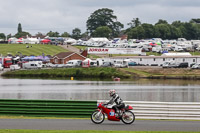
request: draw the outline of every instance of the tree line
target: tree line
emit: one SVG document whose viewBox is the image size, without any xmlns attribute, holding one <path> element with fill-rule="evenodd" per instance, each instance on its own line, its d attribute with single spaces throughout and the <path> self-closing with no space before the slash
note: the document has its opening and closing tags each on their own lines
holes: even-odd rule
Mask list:
<svg viewBox="0 0 200 133">
<path fill-rule="evenodd" d="M 65 32 L 61 34 L 57 32 L 50 31 L 46 34 L 50 37 L 71 37 L 75 39 L 85 38 L 86 39 L 92 37 L 106 37 L 110 39 L 118 37 L 122 35 L 128 35 L 128 39 L 142 39 L 155 38 L 170 39 L 185 38 L 189 40 L 194 39 L 200 39 L 200 19 L 192 19 L 188 22 L 175 21 L 170 24 L 165 20 L 161 19 L 155 24 L 143 23 L 138 19 L 140 18 L 134 18 L 126 25 L 130 26 L 126 29 L 122 29 L 124 28 L 124 24 L 123 24 L 117 20 L 117 17 L 112 9 L 104 8 L 95 11 L 90 15 L 86 23 L 87 31 L 83 33 L 82 34 L 80 28 L 75 28 L 72 30 L 72 34 Z M 27 35 L 31 36 L 31 34 L 22 30 L 22 27 L 20 23 L 18 25 L 18 32 L 13 36 L 19 38 Z M 4 33 L 0 33 L 0 39 L 5 39 L 6 35 Z M 38 32 L 35 36 L 39 37 L 44 35 L 42 33 Z M 6 37 L 8 38 L 12 36 L 11 34 Z"/>
</svg>

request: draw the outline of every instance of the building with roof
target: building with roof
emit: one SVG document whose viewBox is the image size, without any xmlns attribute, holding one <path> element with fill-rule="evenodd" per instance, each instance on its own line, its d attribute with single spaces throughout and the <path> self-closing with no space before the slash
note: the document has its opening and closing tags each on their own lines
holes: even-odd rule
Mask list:
<svg viewBox="0 0 200 133">
<path fill-rule="evenodd" d="M 198 63 L 199 65 L 200 61 L 200 56 L 196 56 L 186 55 L 180 56 L 175 55 L 171 56 L 130 56 L 122 57 L 124 56 L 118 57 L 113 57 L 112 60 L 116 60 L 116 59 L 120 60 L 120 59 L 122 60 L 129 59 L 137 63 L 138 64 L 142 65 L 155 66 L 161 66 L 166 62 L 172 62 L 179 63 L 186 62 L 190 65 L 189 66 L 193 64 Z"/>
<path fill-rule="evenodd" d="M 63 52 L 59 53 L 53 56 L 50 60 L 51 63 L 56 64 L 65 64 L 70 60 L 76 60 L 74 59 L 79 60 L 85 60 L 86 58 L 86 57 L 77 53 L 71 52 Z"/>
</svg>

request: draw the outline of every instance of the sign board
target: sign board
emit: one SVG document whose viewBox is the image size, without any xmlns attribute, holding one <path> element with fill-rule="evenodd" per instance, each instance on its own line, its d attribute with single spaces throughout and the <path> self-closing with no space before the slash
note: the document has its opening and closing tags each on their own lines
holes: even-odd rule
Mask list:
<svg viewBox="0 0 200 133">
<path fill-rule="evenodd" d="M 92 47 L 88 47 L 88 54 L 142 54 L 142 49 L 140 48 L 106 48 Z"/>
</svg>

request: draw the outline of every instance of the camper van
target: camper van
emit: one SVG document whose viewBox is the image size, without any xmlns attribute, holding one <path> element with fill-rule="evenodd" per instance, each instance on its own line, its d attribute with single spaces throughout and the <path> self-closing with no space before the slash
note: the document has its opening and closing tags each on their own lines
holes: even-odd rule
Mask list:
<svg viewBox="0 0 200 133">
<path fill-rule="evenodd" d="M 24 63 L 22 67 L 25 69 L 39 69 L 43 67 L 43 65 L 42 61 L 29 61 L 31 62 Z"/>
<path fill-rule="evenodd" d="M 128 66 L 128 62 L 126 61 L 120 60 L 116 60 L 114 63 L 114 67 L 119 68 L 127 67 Z"/>
<path fill-rule="evenodd" d="M 70 60 L 66 63 L 68 64 L 65 64 L 65 67 L 77 67 L 81 66 L 82 61 L 80 60 Z"/>
<path fill-rule="evenodd" d="M 10 68 L 11 71 L 18 70 L 20 69 L 20 66 L 16 64 L 17 65 L 11 65 Z"/>
</svg>

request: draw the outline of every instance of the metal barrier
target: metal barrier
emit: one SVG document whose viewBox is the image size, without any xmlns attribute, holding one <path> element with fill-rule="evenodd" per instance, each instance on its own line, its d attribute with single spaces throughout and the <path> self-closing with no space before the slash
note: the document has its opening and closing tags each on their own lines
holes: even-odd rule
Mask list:
<svg viewBox="0 0 200 133">
<path fill-rule="evenodd" d="M 0 99 L 0 115 L 11 115 L 28 116 L 51 117 L 89 117 L 94 110 L 95 109 L 97 108 L 97 101 L 76 101 L 56 100 L 20 100 L 4 99 Z"/>
<path fill-rule="evenodd" d="M 177 119 L 184 120 L 200 120 L 200 102 L 157 102 L 139 101 L 125 101 L 126 106 L 127 105 L 131 105 L 133 107 L 133 111 L 136 117 L 136 119 L 174 119 L 179 120 Z M 99 100 L 98 103 L 101 102 L 108 102 L 104 100 Z"/>
</svg>

